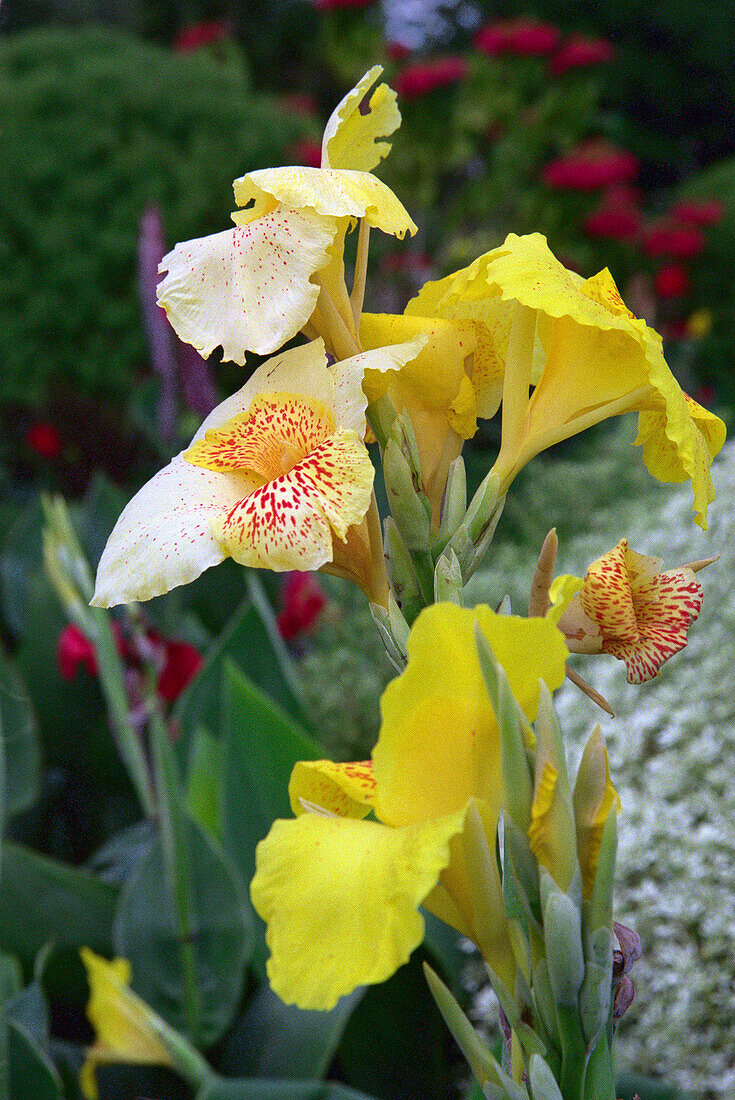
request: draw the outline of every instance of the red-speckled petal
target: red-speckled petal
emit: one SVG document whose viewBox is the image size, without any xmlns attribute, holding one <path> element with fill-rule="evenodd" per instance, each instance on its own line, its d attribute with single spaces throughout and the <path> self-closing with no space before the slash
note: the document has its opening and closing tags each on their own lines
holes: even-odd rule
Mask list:
<svg viewBox="0 0 735 1100">
<path fill-rule="evenodd" d="M 231 556 L 244 565 L 280 570 L 315 570 L 332 560 L 332 532 L 343 541 L 349 527 L 361 522 L 369 506 L 374 475 L 373 467 L 366 449 L 355 432 L 340 430 L 315 449 L 287 473 L 258 488 L 224 514 L 213 517 L 213 531 Z"/>
<path fill-rule="evenodd" d="M 244 364 L 246 350 L 270 355 L 299 331 L 312 314 L 320 290 L 310 278 L 330 261 L 327 251 L 336 233 L 336 223 L 309 211 L 296 211 L 281 207 L 254 221 L 220 233 L 179 244 L 162 260 L 159 270 L 168 273 L 158 287 L 159 300 L 178 336 L 207 356 L 221 344 L 224 359 Z"/>
<path fill-rule="evenodd" d="M 363 818 L 368 814 L 375 801 L 375 781 L 372 760 L 346 763 L 335 763 L 329 760 L 298 762 L 294 767 L 289 785 L 289 795 L 293 812 L 297 816 L 309 809 L 313 812 L 320 810 L 341 817 Z"/>
<path fill-rule="evenodd" d="M 622 539 L 617 546 L 590 565 L 580 595 L 583 610 L 591 619 L 599 624 L 605 637 L 625 642 L 635 642 L 638 638 L 638 628 L 633 604 L 631 586 L 626 564 L 627 540 Z"/>
</svg>

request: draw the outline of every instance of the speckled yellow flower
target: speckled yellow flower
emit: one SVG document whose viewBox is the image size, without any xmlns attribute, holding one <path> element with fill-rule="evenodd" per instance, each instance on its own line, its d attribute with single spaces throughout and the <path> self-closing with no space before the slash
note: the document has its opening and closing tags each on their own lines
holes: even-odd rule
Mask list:
<svg viewBox="0 0 735 1100">
<path fill-rule="evenodd" d="M 683 566 L 661 573 L 662 559 L 643 555 L 629 549 L 626 538 L 617 545 L 590 565 L 584 580 L 576 580 L 578 590 L 559 620 L 558 627 L 565 633 L 570 650 L 589 653 L 609 653 L 626 663 L 628 683 L 641 683 L 654 678 L 665 661 L 686 646 L 688 629 L 698 616 L 704 593 L 691 567 Z M 569 585 L 574 578 L 560 577 L 553 583 Z"/>
<path fill-rule="evenodd" d="M 520 237 L 512 233 L 500 247 L 483 255 L 466 268 L 425 287 L 408 307 L 411 311 L 451 318 L 475 318 L 493 334 L 498 360 L 504 364 L 502 445 L 495 467 L 504 489 L 534 454 L 608 417 L 630 411 L 639 411 L 639 438 L 646 464 L 653 475 L 663 481 L 692 480 L 696 521 L 705 527 L 707 507 L 714 496 L 709 469 L 725 438 L 724 423 L 685 396 L 664 361 L 660 336 L 627 309 L 607 269 L 586 280 L 559 264 L 540 233 Z"/>
<path fill-rule="evenodd" d="M 473 939 L 495 971 L 511 984 L 515 966 L 505 918 L 499 875 L 494 867 L 493 921 L 476 920 L 465 864 L 466 820 L 470 806 L 477 807 L 492 853 L 503 796 L 499 733 L 480 668 L 474 638 L 477 623 L 507 674 L 513 692 L 529 718 L 536 716 L 540 679 L 553 689 L 563 682 L 566 650 L 561 633 L 547 620 L 499 616 L 486 607 L 462 609 L 452 604 L 436 604 L 423 611 L 410 631 L 407 670 L 389 685 L 382 698 L 382 724 L 372 760 L 355 764 L 301 763 L 294 770 L 289 791 L 295 820 L 277 821 L 257 850 L 257 870 L 251 889 L 254 906 L 267 923 L 268 972 L 273 988 L 283 999 L 304 1007 L 326 1009 L 358 985 L 383 981 L 405 962 L 424 936 L 420 905 Z"/>
<path fill-rule="evenodd" d="M 123 511 L 109 539 L 99 565 L 94 603 L 102 606 L 150 598 L 196 578 L 205 569 L 230 556 L 243 565 L 277 570 L 325 570 L 353 579 L 375 602 L 386 604 L 388 592 L 378 518 L 373 492 L 374 470 L 364 443 L 366 399 L 360 386 L 365 369 L 393 369 L 418 353 L 424 342 L 420 339 L 358 355 L 329 366 L 321 339 L 280 354 L 262 364 L 242 389 L 218 406 L 203 423 L 192 444 L 144 486 Z"/>
<path fill-rule="evenodd" d="M 321 168 L 291 166 L 253 171 L 234 181 L 236 228 L 177 245 L 163 260 L 159 270 L 167 273 L 159 286 L 159 301 L 179 336 L 206 356 L 221 345 L 224 358 L 243 364 L 247 350 L 270 355 L 300 331 L 323 338 L 330 353 L 344 359 L 358 350 L 356 314 L 362 304 L 351 300 L 344 285 L 343 252 L 345 232 L 356 222 L 401 237 L 417 228 L 398 199 L 371 171 L 391 149 L 385 140 L 401 123 L 394 92 L 384 83 L 372 89 L 382 70 L 376 66 L 341 101 L 325 126 Z M 359 268 L 367 258 L 367 239 L 363 236 Z"/>
</svg>

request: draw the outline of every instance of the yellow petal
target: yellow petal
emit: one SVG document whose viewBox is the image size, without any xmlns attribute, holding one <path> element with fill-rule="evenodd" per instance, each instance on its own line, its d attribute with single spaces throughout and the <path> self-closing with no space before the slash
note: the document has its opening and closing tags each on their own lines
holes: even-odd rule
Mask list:
<svg viewBox="0 0 735 1100">
<path fill-rule="evenodd" d="M 335 763 L 329 760 L 298 762 L 293 769 L 289 785 L 289 795 L 292 809 L 296 817 L 307 810 L 318 809 L 339 817 L 362 818 L 369 813 L 375 801 L 375 782 L 372 761 L 345 763 Z"/>
<path fill-rule="evenodd" d="M 270 355 L 299 331 L 312 315 L 320 289 L 310 279 L 329 262 L 328 250 L 336 231 L 336 224 L 309 211 L 280 208 L 253 222 L 213 235 L 179 244 L 162 260 L 159 270 L 167 273 L 158 288 L 158 300 L 180 338 L 198 349 L 206 357 L 221 344 L 224 359 L 244 364 L 246 350 Z"/>
<path fill-rule="evenodd" d="M 531 822 L 528 828 L 528 836 L 531 849 L 539 863 L 544 867 L 553 871 L 556 861 L 556 846 L 554 842 L 554 810 L 558 771 L 547 759 L 537 781 L 531 811 Z"/>
<path fill-rule="evenodd" d="M 439 820 L 401 829 L 392 829 L 370 821 L 327 817 L 308 813 L 290 821 L 277 821 L 256 850 L 257 870 L 250 889 L 254 906 L 268 925 L 266 940 L 271 953 L 267 971 L 274 991 L 285 1001 L 304 1008 L 331 1009 L 339 998 L 360 985 L 383 982 L 401 966 L 423 939 L 424 921 L 417 909 L 435 885 L 449 858 L 449 839 L 462 828 L 463 812 Z"/>
<path fill-rule="evenodd" d="M 401 119 L 396 103 L 396 93 L 386 84 L 380 84 L 371 93 L 370 90 L 383 71 L 381 66 L 373 66 L 352 90 L 348 92 L 332 113 L 325 127 L 322 145 L 322 167 L 353 169 L 371 172 L 390 151 L 390 143 L 376 140 L 390 135 L 399 127 Z"/>
<path fill-rule="evenodd" d="M 277 203 L 294 210 L 307 211 L 329 218 L 365 218 L 368 224 L 389 234 L 403 238 L 406 232 L 415 233 L 417 227 L 393 192 L 375 176 L 369 172 L 338 168 L 283 167 L 254 171 L 234 181 L 235 198 L 239 206 L 248 208 L 238 211 L 233 217 L 238 225 L 244 225 L 269 213 Z"/>
<path fill-rule="evenodd" d="M 315 570 L 332 560 L 332 532 L 344 542 L 349 527 L 362 521 L 370 504 L 374 472 L 367 450 L 355 432 L 341 429 L 316 447 L 287 473 L 268 482 L 247 495 L 229 510 L 211 516 L 212 531 L 227 553 L 241 564 L 253 567 L 264 567 L 279 571 L 298 569 L 304 571 Z"/>
<path fill-rule="evenodd" d="M 539 699 L 539 677 L 553 690 L 564 681 L 567 651 L 563 636 L 550 621 L 497 615 L 487 607 L 464 609 L 452 604 L 436 604 L 422 611 L 410 632 L 407 669 L 387 687 L 381 702 L 382 721 L 378 742 L 373 753 L 378 793 L 377 817 L 396 826 L 434 818 L 459 810 L 473 796 L 488 803 L 490 813 L 498 813 L 503 800 L 498 729 L 479 666 L 474 637 L 475 623 L 479 624 L 509 678 L 511 690 L 529 718 L 534 718 Z"/>
<path fill-rule="evenodd" d="M 603 830 L 611 809 L 615 807 L 618 814 L 623 806 L 611 781 L 608 755 L 600 727 L 596 726 L 586 745 L 580 763 L 573 797 L 577 836 L 577 847 L 583 882 L 583 897 L 587 900 L 591 896 L 598 864 Z"/>
<path fill-rule="evenodd" d="M 130 966 L 126 959 L 106 960 L 85 947 L 80 950 L 90 986 L 90 998 L 87 1008 L 87 1014 L 95 1030 L 99 1046 L 105 1053 L 97 1052 L 97 1059 L 117 1060 L 171 1066 L 172 1062 L 167 1049 L 158 1036 L 155 1025 L 158 1018 L 151 1008 L 129 988 Z"/>
</svg>

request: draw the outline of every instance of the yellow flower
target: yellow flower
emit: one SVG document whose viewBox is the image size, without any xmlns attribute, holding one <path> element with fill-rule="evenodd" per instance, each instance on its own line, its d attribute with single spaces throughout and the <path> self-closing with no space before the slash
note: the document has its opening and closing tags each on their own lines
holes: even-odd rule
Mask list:
<svg viewBox="0 0 735 1100">
<path fill-rule="evenodd" d="M 321 168 L 285 167 L 253 171 L 234 181 L 235 200 L 241 208 L 232 215 L 236 228 L 177 245 L 163 260 L 159 269 L 167 274 L 159 286 L 159 301 L 181 339 L 194 345 L 205 357 L 221 344 L 224 358 L 243 364 L 247 350 L 270 355 L 301 330 L 311 337 L 321 334 L 331 352 L 344 359 L 358 350 L 355 314 L 360 312 L 345 289 L 342 253 L 346 230 L 358 220 L 400 237 L 417 228 L 396 196 L 371 171 L 390 150 L 389 143 L 377 140 L 391 134 L 401 122 L 394 94 L 384 83 L 370 91 L 383 69 L 376 66 L 344 97 L 325 126 Z M 367 238 L 360 252 L 366 262 Z"/>
<path fill-rule="evenodd" d="M 203 570 L 230 556 L 243 565 L 278 570 L 314 570 L 322 568 L 354 580 L 373 601 L 386 605 L 388 592 L 378 518 L 372 490 L 374 471 L 364 443 L 366 399 L 360 387 L 365 368 L 393 369 L 421 351 L 422 340 L 359 355 L 329 366 L 321 340 L 276 355 L 258 368 L 243 388 L 216 408 L 204 422 L 189 449 L 179 454 L 144 486 L 123 511 L 108 542 L 99 565 L 94 603 L 103 606 L 150 598 L 196 578 Z"/>
<path fill-rule="evenodd" d="M 566 650 L 562 636 L 549 621 L 497 615 L 485 606 L 466 611 L 452 604 L 436 604 L 422 611 L 409 636 L 407 668 L 383 694 L 381 731 L 371 761 L 354 764 L 301 763 L 294 770 L 289 791 L 296 819 L 277 822 L 257 850 L 257 870 L 251 889 L 254 906 L 268 924 L 269 975 L 273 988 L 283 999 L 304 1007 L 326 1009 L 358 985 L 383 981 L 405 962 L 424 936 L 420 905 L 474 939 L 495 971 L 512 985 L 515 970 L 497 869 L 493 860 L 494 921 L 476 920 L 465 862 L 468 809 L 476 806 L 492 853 L 503 799 L 499 733 L 480 669 L 473 633 L 478 623 L 508 675 L 513 692 L 529 718 L 535 717 L 541 679 L 553 689 L 563 681 Z"/>
<path fill-rule="evenodd" d="M 661 573 L 662 559 L 642 555 L 630 550 L 626 538 L 590 565 L 584 581 L 575 581 L 579 589 L 559 619 L 558 626 L 565 634 L 571 651 L 591 653 L 608 652 L 626 663 L 628 683 L 641 683 L 655 677 L 664 661 L 686 646 L 688 629 L 698 616 L 704 594 L 691 566 L 683 566 Z M 576 578 L 560 577 L 553 584 L 570 584 Z"/>
<path fill-rule="evenodd" d="M 633 410 L 640 412 L 638 442 L 644 446 L 643 457 L 651 473 L 661 481 L 692 480 L 697 523 L 705 527 L 707 506 L 715 496 L 708 468 L 724 442 L 725 424 L 685 396 L 664 361 L 660 336 L 627 309 L 607 268 L 588 280 L 564 268 L 549 250 L 545 238 L 538 233 L 521 237 L 511 234 L 502 246 L 483 255 L 466 268 L 424 288 L 410 306 L 411 311 L 452 318 L 473 318 L 482 322 L 495 339 L 496 358 L 504 364 L 502 444 L 495 468 L 501 479 L 501 491 L 508 486 L 518 471 L 540 451 L 610 416 Z"/>
<path fill-rule="evenodd" d="M 86 1011 L 96 1034 L 95 1042 L 88 1052 L 80 1077 L 82 1090 L 87 1100 L 95 1100 L 99 1096 L 94 1069 L 100 1064 L 125 1062 L 175 1067 L 168 1048 L 161 1037 L 168 1029 L 168 1025 L 140 998 L 129 987 L 131 972 L 129 962 L 123 958 L 107 961 L 87 948 L 82 948 L 80 953 L 87 972 L 91 993 Z"/>
</svg>

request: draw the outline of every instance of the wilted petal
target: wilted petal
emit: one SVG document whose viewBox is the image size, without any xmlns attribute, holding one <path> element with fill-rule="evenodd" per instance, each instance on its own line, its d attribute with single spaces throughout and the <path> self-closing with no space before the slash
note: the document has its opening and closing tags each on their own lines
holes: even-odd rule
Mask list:
<svg viewBox="0 0 735 1100">
<path fill-rule="evenodd" d="M 169 272 L 158 287 L 158 299 L 179 337 L 207 356 L 221 344 L 224 359 L 244 364 L 246 350 L 269 355 L 297 333 L 313 314 L 320 288 L 309 280 L 329 262 L 328 251 L 337 229 L 335 223 L 310 211 L 279 208 L 258 219 L 217 234 L 178 244 L 162 261 L 159 270 Z"/>
<path fill-rule="evenodd" d="M 441 819 L 395 830 L 371 821 L 339 818 L 307 813 L 291 821 L 276 821 L 267 837 L 256 847 L 257 870 L 250 889 L 254 906 L 268 925 L 266 940 L 271 953 L 267 968 L 273 990 L 286 1002 L 313 1009 L 331 1009 L 339 998 L 360 985 L 383 982 L 401 966 L 423 939 L 424 921 L 417 909 L 430 892 L 450 859 L 449 840 L 462 829 L 464 811 Z"/>
<path fill-rule="evenodd" d="M 390 135 L 399 127 L 401 119 L 400 113 L 396 105 L 397 94 L 386 84 L 380 84 L 370 93 L 371 88 L 383 71 L 381 66 L 374 66 L 367 72 L 353 89 L 347 93 L 332 113 L 325 127 L 322 145 L 322 167 L 372 171 L 390 151 L 390 143 L 376 140 Z"/>
</svg>

